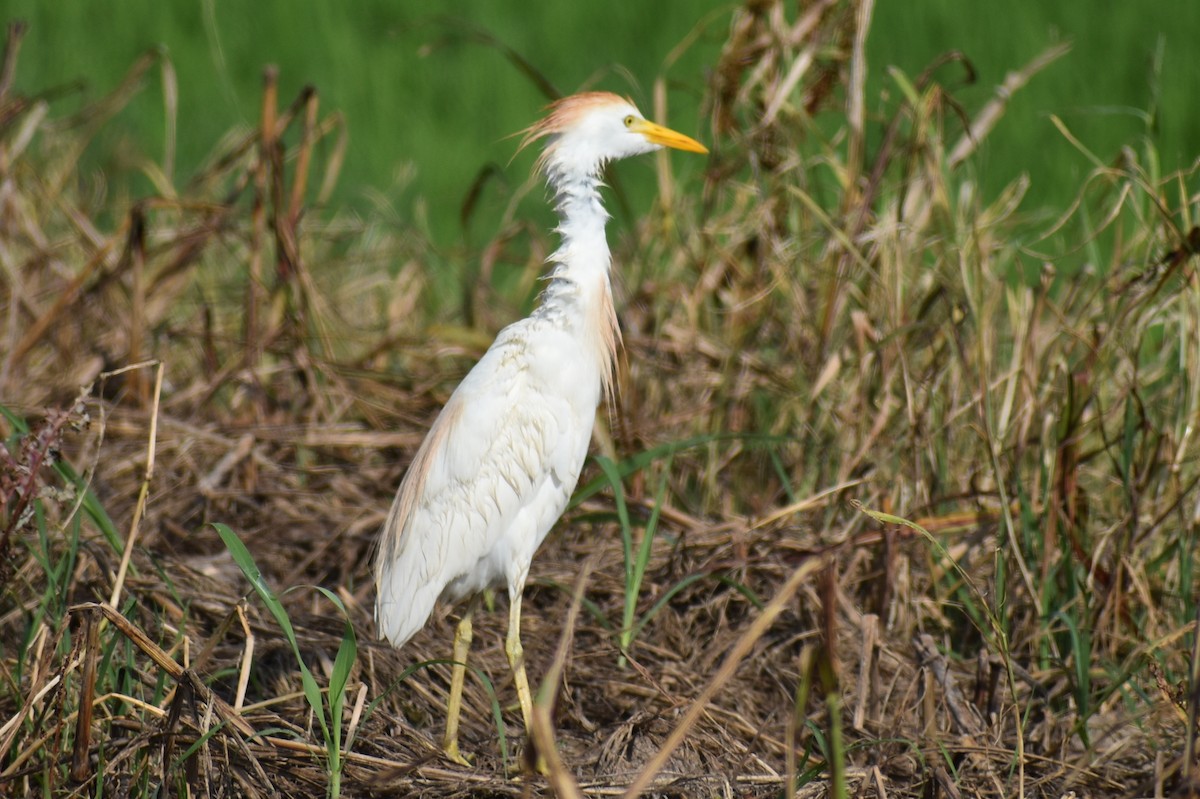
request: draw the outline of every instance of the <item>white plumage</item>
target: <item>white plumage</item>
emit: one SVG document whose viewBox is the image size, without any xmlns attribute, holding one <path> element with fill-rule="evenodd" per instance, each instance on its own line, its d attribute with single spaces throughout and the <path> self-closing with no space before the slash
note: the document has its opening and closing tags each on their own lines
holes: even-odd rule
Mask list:
<svg viewBox="0 0 1200 799">
<path fill-rule="evenodd" d="M 611 388 L 613 362 L 619 339 L 609 278 L 610 255 L 605 236 L 606 214 L 600 201 L 601 173 L 607 161 L 669 147 L 703 153 L 708 151 L 695 140 L 646 121 L 631 103 L 613 94 L 594 92 L 568 97 L 551 105 L 547 117 L 527 130 L 522 146 L 543 138 L 549 139 L 539 163 L 556 198 L 561 246 L 549 259 L 554 265 L 540 304 L 531 316 L 507 326 L 454 392 L 429 431 L 400 486 L 384 528 L 376 568 L 377 591 L 376 618 L 380 634 L 399 647 L 424 625 L 438 599 L 455 602 L 493 586 L 505 585 L 511 602 L 507 650 L 527 728 L 532 707 L 519 638 L 520 599 L 534 553 L 565 508 L 584 462 L 602 392 Z M 461 762 L 457 744 L 457 720 L 471 630 L 469 605 L 457 632 L 445 745 L 447 753 Z"/>
</svg>

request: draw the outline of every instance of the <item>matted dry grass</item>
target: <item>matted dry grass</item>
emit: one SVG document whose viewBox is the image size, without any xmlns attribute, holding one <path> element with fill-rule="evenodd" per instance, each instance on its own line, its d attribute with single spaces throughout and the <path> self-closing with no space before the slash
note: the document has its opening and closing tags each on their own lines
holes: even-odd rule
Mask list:
<svg viewBox="0 0 1200 799">
<path fill-rule="evenodd" d="M 681 186 L 659 161 L 660 205 L 617 246 L 626 348 L 621 398 L 597 433 L 598 449 L 619 465 L 634 541 L 657 524 L 636 613 L 649 617 L 625 654 L 616 643 L 628 586 L 615 493 L 589 465 L 578 503 L 540 550 L 526 594 L 523 635 L 531 676 L 555 696 L 545 727 L 560 753 L 549 782 L 524 770 L 525 741 L 503 652 L 504 612 L 478 614 L 461 736 L 473 767 L 449 764 L 439 753 L 453 619 L 440 614 L 401 653 L 372 639 L 370 553 L 395 487 L 440 402 L 526 295 L 499 297 L 485 278 L 458 307 L 430 285 L 431 248 L 408 226 L 306 210 L 336 177 L 341 127 L 307 92 L 281 113 L 268 75 L 260 129 L 231 135 L 196 179 L 174 187 L 149 165 L 158 194 L 135 204 L 104 196 L 76 166 L 86 140 L 156 62 L 148 56 L 114 95 L 68 119 L 9 89 L 20 34 L 11 31 L 0 87 L 0 262 L 6 311 L 0 393 L 10 417 L 1 468 L 0 789 L 9 795 L 321 796 L 329 786 L 325 742 L 305 698 L 292 648 L 209 522 L 230 525 L 283 595 L 305 661 L 326 687 L 345 633 L 339 611 L 309 585 L 322 585 L 341 597 L 359 645 L 347 687 L 342 790 L 346 795 L 619 795 L 634 783 L 658 796 L 1148 796 L 1186 787 L 1195 586 L 1197 362 L 1195 175 L 1149 175 L 1133 154 L 1095 173 L 1057 224 L 1020 216 L 1021 180 L 1004 197 L 984 198 L 958 171 L 1003 111 L 1003 93 L 986 108 L 959 110 L 935 69 L 913 81 L 887 120 L 865 120 L 861 62 L 870 5 L 820 2 L 793 19 L 781 4 L 752 2 L 737 11 L 708 93 L 715 153 L 701 187 Z M 483 250 L 487 279 L 498 263 L 533 275 L 552 240 L 509 224 Z M 1007 91 L 1018 90 L 1056 51 L 1012 75 Z M 1011 277 L 1020 268 L 1041 269 L 1041 283 Z M 474 324 L 443 323 L 475 308 Z"/>
</svg>

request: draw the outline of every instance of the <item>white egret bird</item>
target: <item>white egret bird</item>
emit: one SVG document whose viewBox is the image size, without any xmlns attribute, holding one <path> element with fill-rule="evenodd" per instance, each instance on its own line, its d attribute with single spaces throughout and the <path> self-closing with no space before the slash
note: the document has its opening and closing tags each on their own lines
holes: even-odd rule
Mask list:
<svg viewBox="0 0 1200 799">
<path fill-rule="evenodd" d="M 548 259 L 553 265 L 539 306 L 530 316 L 506 327 L 453 393 L 432 426 L 403 479 L 382 532 L 376 567 L 377 594 L 376 619 L 380 634 L 399 647 L 424 626 L 438 598 L 451 603 L 471 597 L 456 631 L 444 750 L 454 760 L 465 763 L 458 749 L 457 730 L 475 595 L 488 587 L 506 586 L 510 602 L 506 652 L 528 732 L 532 719 L 532 699 L 525 671 L 520 636 L 521 598 L 533 555 L 566 506 L 584 463 L 602 391 L 611 391 L 619 334 L 609 279 L 611 260 L 605 234 L 606 215 L 600 193 L 603 166 L 610 161 L 669 147 L 706 154 L 700 142 L 646 120 L 631 102 L 609 93 L 589 91 L 553 102 L 545 118 L 526 130 L 522 146 L 544 138 L 547 143 L 538 163 L 555 197 L 562 246 Z"/>
</svg>

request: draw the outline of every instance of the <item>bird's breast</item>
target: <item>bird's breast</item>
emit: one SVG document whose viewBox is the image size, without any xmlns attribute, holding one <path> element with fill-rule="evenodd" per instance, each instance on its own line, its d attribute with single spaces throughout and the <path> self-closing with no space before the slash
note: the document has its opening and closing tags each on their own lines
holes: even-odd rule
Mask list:
<svg viewBox="0 0 1200 799">
<path fill-rule="evenodd" d="M 531 323 L 521 334 L 519 353 L 514 353 L 514 357 L 519 357 L 527 386 L 533 392 L 565 402 L 580 416 L 592 417 L 599 402 L 605 368 L 604 359 L 595 343 L 567 319 L 551 317 L 524 320 Z"/>
</svg>

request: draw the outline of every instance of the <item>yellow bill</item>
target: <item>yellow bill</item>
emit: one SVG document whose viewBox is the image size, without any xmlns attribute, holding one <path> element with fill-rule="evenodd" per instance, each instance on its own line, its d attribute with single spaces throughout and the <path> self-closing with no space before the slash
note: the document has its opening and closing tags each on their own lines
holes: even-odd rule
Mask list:
<svg viewBox="0 0 1200 799">
<path fill-rule="evenodd" d="M 666 147 L 704 154 L 710 151 L 701 143 L 683 134 L 644 119 L 636 119 L 629 126 L 630 130 L 641 134 L 651 143 Z"/>
</svg>

